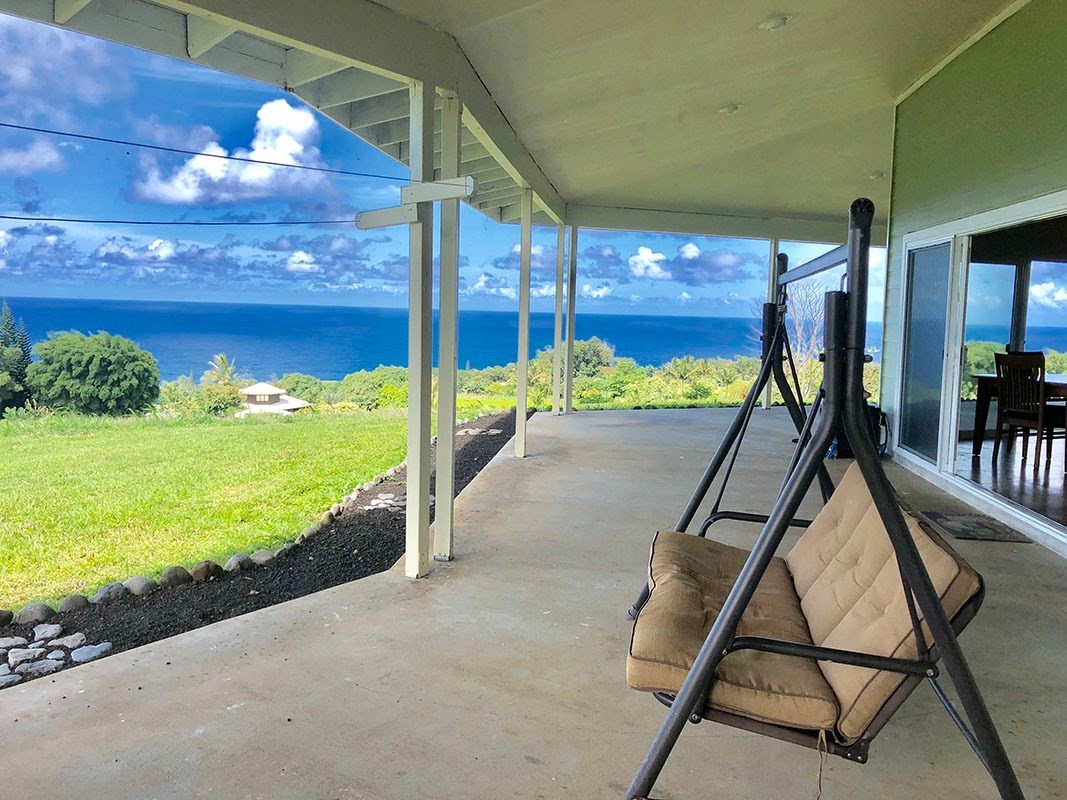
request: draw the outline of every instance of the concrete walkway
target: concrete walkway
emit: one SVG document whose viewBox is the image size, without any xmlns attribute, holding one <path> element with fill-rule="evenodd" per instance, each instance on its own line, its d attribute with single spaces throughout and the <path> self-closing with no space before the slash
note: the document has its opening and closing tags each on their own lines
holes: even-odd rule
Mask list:
<svg viewBox="0 0 1067 800">
<path fill-rule="evenodd" d="M 630 628 L 624 614 L 642 580 L 651 532 L 672 525 L 732 411 L 589 412 L 561 419 L 539 414 L 530 423 L 530 458 L 517 462 L 507 449 L 462 493 L 457 510 L 458 559 L 417 583 L 390 572 L 309 596 L 0 692 L 0 787 L 11 798 L 273 798 L 330 799 L 619 798 L 665 713 L 652 698 L 624 686 L 624 661 Z M 960 549 L 988 579 L 989 599 L 962 639 L 1030 799 L 1067 797 L 1065 686 L 1067 682 L 1066 562 L 1035 545 L 961 542 Z M 926 686 L 920 688 L 872 747 L 870 764 L 860 767 L 835 758 L 826 763 L 823 798 L 994 798 L 993 786 Z M 676 799 L 814 797 L 819 758 L 811 751 L 707 723 L 687 728 L 654 796 Z M 758 413 L 729 507 L 763 511 L 778 485 L 790 439 L 780 412 Z M 923 497 L 926 485 L 908 476 L 900 482 L 919 508 L 952 508 L 951 500 Z M 756 532 L 736 526 L 719 537 L 745 545 Z"/>
</svg>

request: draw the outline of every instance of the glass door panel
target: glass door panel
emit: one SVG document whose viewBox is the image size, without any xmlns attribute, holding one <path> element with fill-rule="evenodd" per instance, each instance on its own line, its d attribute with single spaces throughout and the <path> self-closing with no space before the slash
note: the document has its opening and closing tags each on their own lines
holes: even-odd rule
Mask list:
<svg viewBox="0 0 1067 800">
<path fill-rule="evenodd" d="M 942 395 L 944 375 L 944 351 L 948 326 L 948 300 L 951 276 L 951 242 L 909 251 L 903 333 L 903 356 L 900 440 L 902 446 L 937 463 L 942 413 Z"/>
</svg>

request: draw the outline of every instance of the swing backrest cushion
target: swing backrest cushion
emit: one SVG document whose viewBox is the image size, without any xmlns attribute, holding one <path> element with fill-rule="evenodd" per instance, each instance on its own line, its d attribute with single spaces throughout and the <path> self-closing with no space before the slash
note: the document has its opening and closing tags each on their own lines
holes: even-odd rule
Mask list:
<svg viewBox="0 0 1067 800">
<path fill-rule="evenodd" d="M 914 660 L 917 648 L 895 554 L 858 465 L 853 463 L 829 501 L 785 558 L 815 645 Z M 838 699 L 840 711 L 837 728 L 844 739 L 851 741 L 859 738 L 904 678 L 900 674 L 827 662 L 817 663 Z M 905 513 L 908 527 L 950 621 L 981 589 L 981 577 L 933 531 Z M 924 623 L 923 627 L 927 642 L 931 639 Z"/>
</svg>

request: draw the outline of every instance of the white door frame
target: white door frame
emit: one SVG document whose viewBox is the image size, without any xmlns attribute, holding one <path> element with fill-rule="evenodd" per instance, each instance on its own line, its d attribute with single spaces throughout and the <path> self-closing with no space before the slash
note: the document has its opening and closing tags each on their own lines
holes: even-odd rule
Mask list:
<svg viewBox="0 0 1067 800">
<path fill-rule="evenodd" d="M 955 474 L 959 418 L 958 388 L 960 384 L 964 338 L 964 305 L 967 288 L 967 267 L 971 236 L 1002 228 L 1067 214 L 1067 190 L 1063 190 L 905 234 L 899 264 L 902 283 L 897 311 L 901 334 L 901 345 L 897 354 L 897 384 L 894 388 L 897 412 L 893 425 L 894 458 L 903 465 L 956 496 L 968 501 L 978 510 L 1019 529 L 1026 535 L 1062 555 L 1067 556 L 1067 528 Z M 909 255 L 914 250 L 951 241 L 952 247 L 942 390 L 942 422 L 939 438 L 938 458 L 935 463 L 899 445 L 900 422 L 903 394 L 904 331 L 910 263 Z"/>
</svg>

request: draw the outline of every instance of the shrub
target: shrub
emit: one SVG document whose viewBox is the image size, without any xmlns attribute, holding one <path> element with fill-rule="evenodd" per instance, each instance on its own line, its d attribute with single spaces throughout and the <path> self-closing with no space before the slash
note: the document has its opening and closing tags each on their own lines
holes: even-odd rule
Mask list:
<svg viewBox="0 0 1067 800">
<path fill-rule="evenodd" d="M 603 367 L 610 367 L 615 361 L 614 349 L 610 345 L 596 337 L 586 340 L 575 340 L 574 345 L 574 363 L 575 375 L 579 377 L 594 377 L 598 375 Z"/>
<path fill-rule="evenodd" d="M 287 373 L 276 384 L 290 395 L 314 404 L 324 401 L 326 392 L 324 383 L 316 377 L 300 373 Z"/>
<path fill-rule="evenodd" d="M 128 339 L 103 332 L 89 336 L 75 331 L 51 335 L 48 340 L 37 345 L 35 351 L 39 359 L 28 368 L 28 383 L 37 402 L 53 408 L 74 410 L 81 413 L 115 415 L 146 410 L 160 395 L 158 364 L 153 356 Z"/>
</svg>

